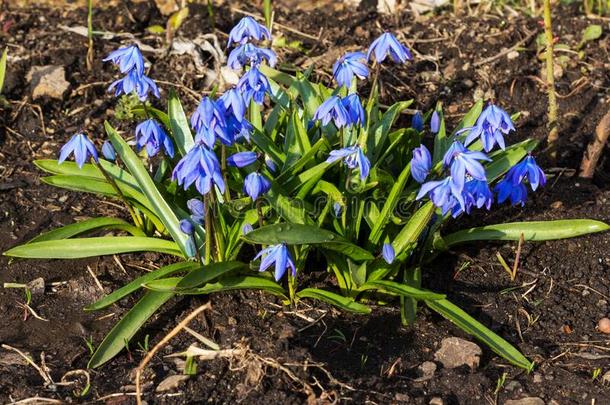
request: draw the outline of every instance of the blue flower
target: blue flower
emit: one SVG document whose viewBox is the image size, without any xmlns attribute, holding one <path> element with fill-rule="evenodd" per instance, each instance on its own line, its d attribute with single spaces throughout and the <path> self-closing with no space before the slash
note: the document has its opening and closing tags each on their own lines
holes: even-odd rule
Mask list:
<svg viewBox="0 0 610 405">
<path fill-rule="evenodd" d="M 223 104 L 215 101 L 208 97 L 204 97 L 191 117 L 191 125 L 196 132 L 195 141 L 199 143 L 203 142 L 210 148 L 214 147 L 217 137 L 219 137 L 224 144 L 231 145 L 233 142 L 233 138 L 230 134 L 227 127 L 228 125 L 225 116 L 225 110 Z"/>
<path fill-rule="evenodd" d="M 510 169 L 506 177 L 511 179 L 514 184 L 522 183 L 526 178 L 534 192 L 539 186 L 544 186 L 546 183 L 546 178 L 543 171 L 536 163 L 535 159 L 530 154 L 527 157 Z"/>
<path fill-rule="evenodd" d="M 135 131 L 136 139 L 136 148 L 138 152 L 145 146 L 148 156 L 151 157 L 155 156 L 160 150 L 162 145 L 168 157 L 174 157 L 174 148 L 171 140 L 163 129 L 155 119 L 148 119 L 138 124 Z"/>
<path fill-rule="evenodd" d="M 450 167 L 451 175 L 455 184 L 457 184 L 461 190 L 463 189 L 466 173 L 470 174 L 475 179 L 484 181 L 486 178 L 485 168 L 478 160 L 491 161 L 483 152 L 471 151 L 465 148 L 461 142 L 455 141 L 450 147 L 444 155 L 443 162 L 446 167 Z"/>
<path fill-rule="evenodd" d="M 119 67 L 120 71 L 125 74 L 133 70 L 139 75 L 143 75 L 144 71 L 144 60 L 138 46 L 134 45 L 131 45 L 126 47 L 122 47 L 110 53 L 103 61 L 110 61 Z"/>
<path fill-rule="evenodd" d="M 256 260 L 262 257 L 261 263 L 259 269 L 261 272 L 266 270 L 275 263 L 275 280 L 278 281 L 283 277 L 287 268 L 292 269 L 292 276 L 296 277 L 296 268 L 290 252 L 285 244 L 278 244 L 267 247 L 257 254 L 253 260 Z"/>
<path fill-rule="evenodd" d="M 336 218 L 340 218 L 342 214 L 343 208 L 343 207 L 340 202 L 335 202 L 333 205 L 333 211 Z"/>
<path fill-rule="evenodd" d="M 98 160 L 98 155 L 94 145 L 85 134 L 80 133 L 72 136 L 70 140 L 61 148 L 58 163 L 60 164 L 64 162 L 68 156 L 72 153 L 74 154 L 74 159 L 81 170 L 83 166 L 90 157 L 97 162 Z"/>
<path fill-rule="evenodd" d="M 357 124 L 364 125 L 365 121 L 365 113 L 361 103 L 360 99 L 357 94 L 353 93 L 340 100 L 348 114 L 349 119 L 348 126 Z"/>
<path fill-rule="evenodd" d="M 490 209 L 493 202 L 493 195 L 486 180 L 481 180 L 473 179 L 466 182 L 464 188 L 463 194 L 465 195 L 467 208 L 466 212 L 470 213 L 470 207 L 474 206 L 480 209 L 480 208 L 484 207 L 488 210 Z"/>
<path fill-rule="evenodd" d="M 464 211 L 466 207 L 464 198 L 462 194 L 462 190 L 453 180 L 451 176 L 449 176 L 442 180 L 427 182 L 422 185 L 416 199 L 417 201 L 427 195 L 433 203 L 436 206 L 443 209 L 443 214 L 450 210 L 457 202 Z"/>
<path fill-rule="evenodd" d="M 418 110 L 413 116 L 412 118 L 411 127 L 412 128 L 419 132 L 423 131 L 424 126 L 424 122 L 422 113 Z"/>
<path fill-rule="evenodd" d="M 336 61 L 333 66 L 333 78 L 338 82 L 339 87 L 344 86 L 349 88 L 355 75 L 360 79 L 368 78 L 369 72 L 365 63 L 361 62 L 361 61 L 366 59 L 366 55 L 361 52 L 351 52 L 345 54 Z"/>
<path fill-rule="evenodd" d="M 227 158 L 227 162 L 229 166 L 237 167 L 242 168 L 252 164 L 257 161 L 258 156 L 256 152 L 248 151 L 243 152 L 239 152 L 232 155 Z"/>
<path fill-rule="evenodd" d="M 382 255 L 387 264 L 392 264 L 395 259 L 395 251 L 391 243 L 384 243 L 382 250 Z"/>
<path fill-rule="evenodd" d="M 332 163 L 340 159 L 343 159 L 345 164 L 351 169 L 359 168 L 360 172 L 360 177 L 363 181 L 368 177 L 370 169 L 370 162 L 362 150 L 357 144 L 353 146 L 331 151 L 329 156 L 326 161 L 328 163 Z"/>
<path fill-rule="evenodd" d="M 436 134 L 439 132 L 440 128 L 440 117 L 438 111 L 435 110 L 432 115 L 430 123 L 430 128 L 432 133 Z"/>
<path fill-rule="evenodd" d="M 369 47 L 367 55 L 367 59 L 370 60 L 373 53 L 377 63 L 382 63 L 389 54 L 394 63 L 406 63 L 406 61 L 413 59 L 411 53 L 408 48 L 398 41 L 395 36 L 390 33 L 386 32 L 376 39 Z"/>
<path fill-rule="evenodd" d="M 264 194 L 268 192 L 271 187 L 271 183 L 269 179 L 257 172 L 253 172 L 246 176 L 244 182 L 243 191 L 255 201 L 259 196 Z"/>
<path fill-rule="evenodd" d="M 492 104 L 484 110 L 478 118 L 474 127 L 463 128 L 459 133 L 470 131 L 464 142 L 467 146 L 476 139 L 480 137 L 484 150 L 488 152 L 493 149 L 496 143 L 504 150 L 505 148 L 505 142 L 503 136 L 516 129 L 509 115 L 502 109 Z"/>
<path fill-rule="evenodd" d="M 229 114 L 226 118 L 227 126 L 226 132 L 228 137 L 233 140 L 239 140 L 243 138 L 248 142 L 250 142 L 250 135 L 253 131 L 253 127 L 248 120 L 244 118 L 240 121 L 235 118 L 233 114 Z"/>
<path fill-rule="evenodd" d="M 332 120 L 337 128 L 340 128 L 349 125 L 351 118 L 340 97 L 336 96 L 331 96 L 319 106 L 314 114 L 313 119 L 315 121 L 321 121 L 322 125 L 325 126 Z"/>
<path fill-rule="evenodd" d="M 257 66 L 266 60 L 270 67 L 274 67 L 277 61 L 277 55 L 272 50 L 264 48 L 260 48 L 248 43 L 247 43 L 234 49 L 229 55 L 227 59 L 227 65 L 232 69 L 241 69 L 250 62 L 250 66 Z"/>
<path fill-rule="evenodd" d="M 271 36 L 267 28 L 257 22 L 251 16 L 246 16 L 239 21 L 231 30 L 229 34 L 229 38 L 227 46 L 230 47 L 232 43 L 244 44 L 250 40 L 255 40 L 259 41 L 265 39 L 270 40 Z"/>
<path fill-rule="evenodd" d="M 128 95 L 135 91 L 141 101 L 146 101 L 148 98 L 148 93 L 152 92 L 155 97 L 159 98 L 160 94 L 155 82 L 143 74 L 139 74 L 136 70 L 131 70 L 126 76 L 114 82 L 109 86 L 108 91 L 111 91 L 116 88 L 115 93 L 117 97 L 122 94 Z"/>
<path fill-rule="evenodd" d="M 116 157 L 116 153 L 113 146 L 110 141 L 106 140 L 103 144 L 101 150 L 103 155 L 106 160 L 111 161 L 115 161 Z"/>
<path fill-rule="evenodd" d="M 174 169 L 172 177 L 175 180 L 186 190 L 194 183 L 200 194 L 204 195 L 210 192 L 214 183 L 222 193 L 225 189 L 225 184 L 222 175 L 220 165 L 216 156 L 213 152 L 209 150 L 202 144 L 196 144 L 178 163 Z"/>
<path fill-rule="evenodd" d="M 275 173 L 277 169 L 277 167 L 275 163 L 269 156 L 265 155 L 265 164 L 271 173 Z"/>
<path fill-rule="evenodd" d="M 419 183 L 423 183 L 431 170 L 432 160 L 429 150 L 423 145 L 419 147 L 414 149 L 412 153 L 411 168 L 411 174 L 414 179 Z"/>
<path fill-rule="evenodd" d="M 225 118 L 228 114 L 232 114 L 240 123 L 244 119 L 246 110 L 246 105 L 243 97 L 241 92 L 236 88 L 232 88 L 224 93 L 218 100 L 224 106 L 225 112 Z"/>
<path fill-rule="evenodd" d="M 269 82 L 265 75 L 264 75 L 255 67 L 253 67 L 241 77 L 236 87 L 242 92 L 246 106 L 247 106 L 252 98 L 258 104 L 262 104 L 264 101 L 265 93 L 270 93 L 271 91 Z"/>
<path fill-rule="evenodd" d="M 253 231 L 254 229 L 252 225 L 248 223 L 245 223 L 242 227 L 242 235 L 245 235 Z"/>
<path fill-rule="evenodd" d="M 189 220 L 185 219 L 181 220 L 180 219 L 179 225 L 182 232 L 188 235 L 192 235 L 194 232 L 194 228 L 192 224 Z"/>
<path fill-rule="evenodd" d="M 523 207 L 527 198 L 527 189 L 524 184 L 519 183 L 515 185 L 509 177 L 510 176 L 506 176 L 503 180 L 498 183 L 494 189 L 497 194 L 498 203 L 501 204 L 510 197 L 511 204 L 514 205 L 521 204 Z"/>
<path fill-rule="evenodd" d="M 201 225 L 204 223 L 205 213 L 205 204 L 200 199 L 195 198 L 187 200 L 187 206 L 191 214 L 191 220 L 196 223 Z"/>
</svg>

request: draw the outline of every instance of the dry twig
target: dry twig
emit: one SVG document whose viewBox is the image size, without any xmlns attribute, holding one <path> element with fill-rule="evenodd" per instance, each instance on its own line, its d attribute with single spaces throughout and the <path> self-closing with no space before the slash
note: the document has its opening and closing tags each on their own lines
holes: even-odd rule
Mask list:
<svg viewBox="0 0 610 405">
<path fill-rule="evenodd" d="M 581 163 L 579 176 L 583 178 L 592 178 L 599 159 L 610 134 L 610 109 L 603 117 L 598 124 L 595 130 L 595 136 L 592 142 L 588 146 Z"/>
</svg>

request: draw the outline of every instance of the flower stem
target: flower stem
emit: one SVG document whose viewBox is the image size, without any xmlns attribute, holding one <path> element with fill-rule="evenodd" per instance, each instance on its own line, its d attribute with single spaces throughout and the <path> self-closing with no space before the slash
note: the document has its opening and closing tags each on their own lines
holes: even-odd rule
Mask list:
<svg viewBox="0 0 610 405">
<path fill-rule="evenodd" d="M 211 258 L 212 231 L 212 220 L 211 216 L 210 205 L 212 202 L 208 194 L 205 198 L 205 242 L 204 261 L 204 265 L 210 264 Z"/>
<path fill-rule="evenodd" d="M 112 176 L 103 168 L 101 164 L 93 159 L 91 160 L 93 164 L 98 168 L 105 178 L 110 185 L 111 185 L 118 196 L 124 203 L 131 215 L 135 225 L 140 228 L 144 230 L 144 224 L 142 220 L 139 215 L 135 212 L 125 196 L 120 189 L 118 185 Z"/>
</svg>

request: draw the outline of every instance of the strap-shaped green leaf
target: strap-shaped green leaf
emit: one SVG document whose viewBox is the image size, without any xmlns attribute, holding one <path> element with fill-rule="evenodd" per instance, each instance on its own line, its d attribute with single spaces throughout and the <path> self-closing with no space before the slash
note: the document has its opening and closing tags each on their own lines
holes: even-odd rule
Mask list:
<svg viewBox="0 0 610 405">
<path fill-rule="evenodd" d="M 290 245 L 319 245 L 320 248 L 327 249 L 339 252 L 356 261 L 372 260 L 374 257 L 371 253 L 352 243 L 332 232 L 312 225 L 282 223 L 262 227 L 254 230 L 241 237 L 251 243 L 275 245 L 274 244 L 284 243 Z"/>
<path fill-rule="evenodd" d="M 161 278 L 170 276 L 179 272 L 189 272 L 201 268 L 201 265 L 195 262 L 179 262 L 177 263 L 171 264 L 145 274 L 142 276 L 135 279 L 117 290 L 86 307 L 85 308 L 86 311 L 93 311 L 102 309 L 107 307 L 141 288 L 145 284 Z"/>
<path fill-rule="evenodd" d="M 168 115 L 171 131 L 179 153 L 183 156 L 193 147 L 194 143 L 189 124 L 180 101 L 174 89 L 171 89 L 169 93 L 168 108 Z"/>
<path fill-rule="evenodd" d="M 180 290 L 180 294 L 189 295 L 204 295 L 218 292 L 248 289 L 253 290 L 262 290 L 286 299 L 286 292 L 282 286 L 269 278 L 262 276 L 256 276 L 238 275 L 236 276 L 223 277 L 212 283 L 208 283 L 201 287 L 197 288 Z M 169 279 L 169 278 L 156 281 L 145 286 L 148 288 L 157 288 L 162 291 L 176 287 L 182 278 Z"/>
<path fill-rule="evenodd" d="M 432 291 L 427 290 L 388 280 L 377 280 L 373 281 L 369 281 L 358 288 L 363 291 L 370 290 L 375 290 L 386 291 L 394 294 L 411 297 L 416 299 L 425 300 L 437 300 L 444 299 L 445 295 L 432 292 Z"/>
<path fill-rule="evenodd" d="M 380 121 L 369 130 L 367 142 L 367 150 L 372 164 L 374 164 L 383 153 L 384 145 L 393 124 L 400 113 L 411 105 L 413 100 L 408 100 L 395 103 L 384 113 Z"/>
<path fill-rule="evenodd" d="M 472 335 L 483 342 L 496 353 L 514 365 L 530 371 L 533 369 L 533 363 L 529 361 L 526 357 L 513 346 L 505 340 L 496 334 L 455 305 L 446 299 L 440 300 L 426 300 L 425 302 L 430 308 L 449 320 L 466 332 Z"/>
<path fill-rule="evenodd" d="M 443 237 L 446 246 L 449 247 L 461 243 L 480 240 L 519 240 L 522 233 L 525 241 L 543 241 L 570 238 L 609 230 L 610 226 L 603 222 L 589 219 L 569 219 L 567 220 L 541 221 L 507 223 L 483 226 L 459 231 Z"/>
<path fill-rule="evenodd" d="M 117 236 L 113 237 L 99 237 L 70 239 L 50 240 L 29 243 L 15 247 L 3 253 L 7 256 L 34 259 L 72 259 L 125 253 L 147 251 L 151 251 L 170 254 L 182 257 L 182 253 L 174 242 L 157 238 L 147 237 L 125 236 Z"/>
<path fill-rule="evenodd" d="M 8 51 L 8 47 L 6 47 L 3 52 L 1 57 L 0 58 L 0 93 L 1 95 L 4 83 L 6 71 L 7 57 Z"/>
<path fill-rule="evenodd" d="M 306 288 L 299 291 L 296 294 L 298 298 L 309 298 L 318 300 L 329 304 L 346 311 L 362 314 L 367 314 L 371 313 L 371 308 L 363 304 L 357 302 L 352 298 L 343 296 L 326 290 L 313 288 Z"/>
<path fill-rule="evenodd" d="M 110 360 L 118 354 L 148 319 L 166 302 L 175 294 L 149 291 L 137 304 L 133 306 L 129 312 L 116 324 L 104 339 L 91 358 L 88 364 L 88 368 L 97 368 Z"/>
<path fill-rule="evenodd" d="M 430 220 L 435 210 L 435 207 L 431 201 L 428 201 L 416 211 L 394 239 L 392 243 L 397 257 L 399 257 L 405 253 L 410 246 L 416 242 Z"/>
<path fill-rule="evenodd" d="M 178 219 L 169 205 L 158 190 L 155 184 L 137 155 L 107 121 L 105 123 L 105 129 L 116 151 L 129 171 L 139 184 L 140 188 L 147 198 L 154 211 L 185 255 L 188 256 L 189 251 L 188 240 L 189 236 L 183 233 L 180 228 Z"/>
<path fill-rule="evenodd" d="M 63 226 L 41 234 L 29 241 L 28 243 L 39 242 L 50 240 L 55 240 L 66 239 L 86 233 L 99 230 L 106 229 L 120 230 L 128 232 L 133 236 L 138 236 L 145 237 L 146 235 L 142 230 L 132 225 L 121 219 L 106 217 L 102 217 L 98 218 L 94 218 L 71 224 Z"/>
</svg>

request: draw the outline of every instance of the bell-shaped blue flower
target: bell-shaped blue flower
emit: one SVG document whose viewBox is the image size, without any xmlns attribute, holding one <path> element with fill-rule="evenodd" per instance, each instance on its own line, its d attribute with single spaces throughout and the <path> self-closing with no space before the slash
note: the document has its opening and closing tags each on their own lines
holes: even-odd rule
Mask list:
<svg viewBox="0 0 610 405">
<path fill-rule="evenodd" d="M 430 181 L 423 184 L 422 185 L 416 197 L 416 201 L 427 195 L 436 207 L 442 208 L 444 213 L 453 207 L 456 201 L 464 211 L 466 207 L 464 198 L 462 194 L 462 190 L 453 180 L 451 176 L 449 176 L 444 179 L 437 181 Z"/>
<path fill-rule="evenodd" d="M 320 121 L 323 126 L 327 125 L 332 121 L 338 129 L 349 125 L 351 121 L 351 118 L 343 103 L 341 98 L 337 96 L 331 96 L 319 106 L 314 114 L 313 119 L 315 121 Z"/>
<path fill-rule="evenodd" d="M 411 168 L 411 174 L 414 179 L 419 183 L 423 183 L 428 175 L 431 169 L 432 161 L 431 155 L 428 149 L 423 145 L 419 147 L 414 149 L 412 153 Z"/>
<path fill-rule="evenodd" d="M 470 214 L 470 208 L 473 206 L 480 209 L 480 208 L 484 207 L 488 210 L 490 209 L 494 199 L 488 184 L 486 180 L 482 180 L 473 179 L 466 182 L 465 184 L 463 193 L 465 197 L 467 208 L 466 212 Z"/>
<path fill-rule="evenodd" d="M 527 199 L 527 188 L 522 183 L 514 184 L 512 180 L 507 175 L 503 180 L 498 183 L 494 189 L 497 194 L 498 203 L 500 204 L 510 198 L 511 204 L 514 205 L 521 204 L 519 205 L 524 206 Z"/>
<path fill-rule="evenodd" d="M 261 195 L 265 194 L 270 190 L 271 186 L 271 181 L 261 174 L 257 172 L 253 172 L 248 174 L 244 180 L 243 191 L 254 200 L 255 200 Z"/>
<path fill-rule="evenodd" d="M 258 155 L 256 152 L 248 151 L 243 152 L 239 152 L 232 155 L 227 158 L 227 162 L 229 166 L 241 168 L 248 166 L 252 164 L 257 161 Z"/>
<path fill-rule="evenodd" d="M 512 167 L 506 177 L 510 178 L 514 184 L 522 183 L 526 178 L 534 192 L 539 186 L 544 186 L 546 183 L 546 177 L 541 168 L 537 165 L 533 155 L 529 155 L 519 163 Z"/>
<path fill-rule="evenodd" d="M 481 113 L 476 122 L 475 126 L 462 129 L 458 133 L 470 131 L 464 142 L 467 146 L 480 137 L 484 150 L 490 152 L 497 143 L 501 149 L 505 150 L 505 145 L 504 136 L 515 129 L 514 125 L 509 114 L 501 108 L 491 104 Z"/>
<path fill-rule="evenodd" d="M 360 125 L 364 125 L 365 121 L 365 112 L 362 106 L 361 100 L 357 94 L 352 93 L 342 99 L 341 101 L 346 110 L 348 114 L 349 119 L 348 126 L 359 124 Z"/>
<path fill-rule="evenodd" d="M 244 119 L 246 110 L 246 105 L 242 93 L 236 88 L 232 88 L 225 92 L 217 101 L 224 106 L 225 112 L 225 118 L 228 114 L 232 114 L 240 123 Z"/>
<path fill-rule="evenodd" d="M 98 160 L 98 155 L 95 146 L 88 138 L 85 134 L 79 133 L 80 134 L 73 135 L 69 141 L 61 148 L 58 163 L 60 164 L 64 162 L 70 154 L 74 154 L 74 159 L 81 170 L 83 166 L 90 157 L 97 162 Z"/>
<path fill-rule="evenodd" d="M 341 203 L 337 202 L 336 201 L 333 205 L 333 211 L 336 218 L 340 218 L 342 214 L 343 210 L 343 207 Z"/>
<path fill-rule="evenodd" d="M 410 51 L 406 46 L 399 42 L 393 34 L 386 32 L 376 39 L 369 47 L 366 59 L 371 60 L 371 56 L 374 55 L 376 63 L 382 63 L 386 58 L 389 55 L 394 62 L 399 63 L 405 63 L 413 58 Z"/>
<path fill-rule="evenodd" d="M 225 183 L 221 172 L 221 168 L 216 155 L 202 144 L 196 144 L 178 163 L 173 171 L 172 178 L 186 190 L 194 183 L 200 194 L 204 195 L 210 192 L 214 183 L 222 193 L 225 189 Z"/>
<path fill-rule="evenodd" d="M 125 74 L 133 70 L 139 75 L 143 75 L 144 71 L 144 60 L 138 46 L 134 45 L 129 45 L 131 46 L 122 47 L 110 53 L 107 57 L 102 60 L 105 62 L 110 61 L 119 67 L 121 73 Z"/>
<path fill-rule="evenodd" d="M 157 86 L 154 81 L 143 74 L 139 74 L 136 70 L 131 70 L 126 76 L 114 82 L 109 86 L 108 91 L 115 91 L 115 96 L 119 96 L 122 94 L 128 95 L 135 92 L 141 101 L 146 101 L 150 92 L 157 98 L 159 98 L 160 94 Z"/>
<path fill-rule="evenodd" d="M 101 151 L 105 159 L 112 162 L 116 160 L 116 153 L 114 148 L 111 142 L 107 140 L 103 143 Z"/>
<path fill-rule="evenodd" d="M 369 73 L 368 66 L 361 61 L 366 60 L 366 55 L 362 52 L 351 52 L 345 54 L 336 61 L 333 66 L 333 77 L 340 87 L 343 86 L 349 88 L 354 77 L 355 76 L 361 79 L 368 77 Z"/>
<path fill-rule="evenodd" d="M 151 118 L 151 119 L 146 120 L 137 125 L 135 132 L 136 138 L 136 148 L 139 152 L 145 146 L 149 157 L 153 157 L 160 151 L 162 146 L 166 154 L 170 157 L 174 157 L 174 147 L 172 142 L 164 130 L 156 120 Z"/>
<path fill-rule="evenodd" d="M 230 47 L 233 43 L 244 44 L 251 40 L 255 40 L 259 41 L 265 39 L 270 40 L 271 36 L 269 30 L 264 26 L 260 24 L 250 16 L 246 16 L 239 21 L 231 30 L 229 34 L 229 38 L 227 46 Z"/>
<path fill-rule="evenodd" d="M 205 216 L 205 204 L 200 199 L 194 198 L 187 201 L 187 206 L 191 214 L 191 220 L 198 224 L 203 225 Z"/>
<path fill-rule="evenodd" d="M 419 132 L 422 132 L 424 127 L 424 122 L 422 113 L 420 111 L 416 111 L 412 118 L 411 124 L 411 128 L 412 128 Z"/>
<path fill-rule="evenodd" d="M 257 254 L 253 260 L 257 260 L 258 258 L 262 258 L 259 270 L 260 272 L 267 270 L 271 265 L 275 264 L 275 272 L 274 276 L 276 281 L 279 281 L 285 273 L 287 268 L 292 269 L 292 276 L 296 277 L 296 268 L 290 252 L 285 244 L 278 244 L 267 247 Z"/>
<path fill-rule="evenodd" d="M 188 235 L 192 235 L 194 233 L 194 229 L 193 225 L 189 220 L 185 219 L 181 220 L 180 219 L 179 225 L 182 232 Z"/>
<path fill-rule="evenodd" d="M 277 167 L 275 163 L 269 156 L 265 155 L 265 164 L 271 173 L 275 173 L 277 169 Z"/>
<path fill-rule="evenodd" d="M 205 128 L 209 130 L 213 133 L 223 131 L 226 126 L 226 123 L 224 117 L 224 108 L 215 101 L 209 97 L 204 97 L 191 117 L 191 125 L 197 134 Z"/>
<path fill-rule="evenodd" d="M 395 259 L 395 251 L 391 243 L 384 243 L 382 250 L 382 257 L 387 262 L 385 263 L 392 264 Z"/>
<path fill-rule="evenodd" d="M 248 105 L 252 99 L 258 104 L 263 104 L 266 93 L 270 93 L 271 91 L 270 84 L 266 76 L 261 73 L 257 67 L 253 67 L 241 77 L 237 85 L 237 87 L 242 94 L 245 104 Z"/>
<path fill-rule="evenodd" d="M 242 235 L 246 235 L 254 230 L 253 226 L 249 223 L 245 223 L 242 227 Z"/>
<path fill-rule="evenodd" d="M 264 48 L 260 48 L 250 43 L 246 43 L 232 50 L 227 59 L 227 65 L 232 69 L 241 69 L 248 64 L 252 66 L 258 66 L 265 60 L 269 66 L 274 67 L 277 61 L 277 55 L 272 50 Z"/>
<path fill-rule="evenodd" d="M 227 127 L 226 132 L 228 137 L 234 141 L 244 139 L 248 142 L 250 142 L 250 135 L 253 131 L 253 127 L 248 120 L 244 118 L 240 121 L 238 121 L 233 114 L 228 114 L 226 117 Z"/>
<path fill-rule="evenodd" d="M 492 161 L 482 152 L 467 150 L 462 143 L 458 141 L 455 141 L 446 152 L 444 157 L 443 162 L 446 167 L 450 167 L 451 175 L 454 181 L 460 188 L 461 191 L 464 185 L 466 173 L 470 175 L 475 179 L 485 181 L 486 177 L 485 169 L 479 160 L 488 161 Z"/>
<path fill-rule="evenodd" d="M 332 163 L 342 158 L 344 162 L 350 169 L 358 168 L 360 172 L 360 177 L 363 181 L 368 177 L 370 169 L 370 162 L 362 150 L 357 144 L 346 148 L 331 151 L 326 161 L 328 163 Z"/>
</svg>

